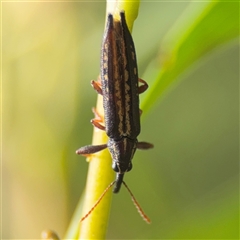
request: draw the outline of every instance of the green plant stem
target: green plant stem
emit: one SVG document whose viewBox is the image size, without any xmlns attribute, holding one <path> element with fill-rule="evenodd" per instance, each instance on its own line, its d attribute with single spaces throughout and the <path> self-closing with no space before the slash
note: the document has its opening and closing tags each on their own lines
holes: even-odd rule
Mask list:
<svg viewBox="0 0 240 240">
<path fill-rule="evenodd" d="M 89 160 L 90 160 L 87 180 L 86 187 L 86 191 L 83 206 L 82 216 L 88 213 L 102 194 L 106 188 L 114 179 L 114 172 L 111 167 L 111 163 L 112 161 L 109 153 L 107 149 L 91 156 Z M 80 230 L 79 239 L 105 239 L 107 228 L 112 196 L 112 191 L 108 191 L 105 196 L 96 208 L 80 225 Z M 133 21 L 137 16 L 139 4 L 139 1 L 132 2 L 124 1 L 119 2 L 117 1 L 113 2 L 109 1 L 107 5 L 107 15 L 110 11 L 116 18 L 120 10 L 124 10 L 126 15 L 127 22 L 131 29 L 133 25 Z M 108 139 L 104 131 L 94 128 L 93 141 L 93 145 L 97 145 L 105 143 L 109 140 Z M 103 117 L 103 111 L 102 96 L 99 95 L 97 102 L 97 112 Z"/>
<path fill-rule="evenodd" d="M 89 167 L 86 186 L 86 190 L 84 202 L 83 207 L 83 216 L 88 213 L 93 206 L 109 184 L 113 181 L 114 177 L 114 173 L 111 168 L 111 158 L 107 149 L 91 156 L 90 159 Z M 79 239 L 104 239 L 105 237 L 107 226 L 110 209 L 112 193 L 113 192 L 109 191 L 102 200 L 94 211 L 81 223 L 80 228 L 80 232 Z M 94 128 L 93 141 L 93 145 L 101 144 L 107 142 L 107 137 L 104 131 Z M 97 106 L 97 110 L 103 117 L 102 100 L 102 96 L 98 96 Z"/>
</svg>

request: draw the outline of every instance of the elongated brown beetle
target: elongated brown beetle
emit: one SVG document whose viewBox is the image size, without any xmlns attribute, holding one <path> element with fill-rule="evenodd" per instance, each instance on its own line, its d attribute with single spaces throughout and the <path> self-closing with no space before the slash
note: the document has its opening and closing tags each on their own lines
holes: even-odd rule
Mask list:
<svg viewBox="0 0 240 240">
<path fill-rule="evenodd" d="M 78 154 L 92 154 L 102 150 L 108 148 L 112 157 L 112 167 L 116 174 L 116 180 L 110 184 L 106 191 L 115 183 L 113 191 L 115 193 L 119 192 L 122 183 L 124 184 L 134 199 L 134 202 L 143 217 L 145 216 L 126 184 L 123 180 L 124 174 L 132 169 L 132 159 L 136 149 L 148 149 L 154 146 L 146 142 L 138 142 L 137 137 L 140 132 L 140 119 L 141 111 L 139 108 L 139 94 L 144 92 L 148 87 L 147 83 L 143 80 L 138 78 L 137 60 L 133 40 L 126 23 L 124 12 L 120 12 L 120 20 L 113 18 L 112 14 L 108 15 L 107 23 L 103 39 L 101 51 L 101 60 L 100 73 L 101 82 L 92 81 L 91 84 L 96 91 L 103 96 L 103 102 L 105 126 L 96 118 L 91 121 L 94 126 L 105 131 L 109 138 L 108 143 L 100 145 L 90 145 L 79 148 L 76 152 Z M 105 193 L 103 193 L 98 202 L 82 220 L 86 218 L 99 202 Z M 146 221 L 150 220 L 146 217 Z M 139 87 L 139 82 L 142 83 Z"/>
</svg>

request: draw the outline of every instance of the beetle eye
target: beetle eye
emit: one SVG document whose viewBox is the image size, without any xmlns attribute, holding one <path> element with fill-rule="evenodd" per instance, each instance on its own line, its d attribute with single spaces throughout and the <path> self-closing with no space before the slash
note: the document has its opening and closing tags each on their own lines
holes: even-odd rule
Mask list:
<svg viewBox="0 0 240 240">
<path fill-rule="evenodd" d="M 119 172 L 119 169 L 116 163 L 115 162 L 112 164 L 112 168 L 115 172 Z"/>
<path fill-rule="evenodd" d="M 131 170 L 132 168 L 132 163 L 129 163 L 129 165 L 127 169 L 127 172 Z"/>
</svg>

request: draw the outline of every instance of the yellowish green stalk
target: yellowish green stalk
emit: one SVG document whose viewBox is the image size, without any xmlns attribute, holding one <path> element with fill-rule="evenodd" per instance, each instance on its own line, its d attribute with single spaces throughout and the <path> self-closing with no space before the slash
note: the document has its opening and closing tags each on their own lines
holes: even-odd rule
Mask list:
<svg viewBox="0 0 240 240">
<path fill-rule="evenodd" d="M 93 206 L 109 184 L 114 180 L 115 174 L 111 167 L 112 163 L 112 160 L 109 153 L 107 149 L 93 155 L 89 159 L 89 167 L 87 181 L 86 186 L 85 197 L 83 205 L 82 216 L 88 213 Z M 111 205 L 112 191 L 108 191 L 108 192 L 93 212 L 80 224 L 79 239 L 105 239 L 107 229 L 110 210 Z M 117 18 L 119 11 L 123 10 L 125 11 L 127 23 L 131 31 L 135 18 L 137 17 L 139 5 L 139 1 L 108 1 L 106 14 L 111 13 Z M 108 139 L 104 131 L 94 128 L 93 139 L 93 145 L 97 145 L 105 143 L 109 140 Z M 97 106 L 97 112 L 102 116 L 104 115 L 103 112 L 102 96 L 98 95 Z"/>
<path fill-rule="evenodd" d="M 88 213 L 93 206 L 109 184 L 114 180 L 114 173 L 111 167 L 111 158 L 107 149 L 91 156 L 90 159 L 86 186 L 85 193 L 85 197 L 83 206 L 82 215 L 83 216 Z M 79 239 L 103 239 L 105 238 L 109 215 L 111 202 L 112 193 L 113 192 L 109 191 L 102 200 L 96 208 L 80 225 L 80 232 Z M 93 139 L 93 145 L 97 145 L 105 143 L 108 141 L 107 137 L 104 131 L 94 128 Z M 103 117 L 102 100 L 102 96 L 98 96 L 97 105 L 97 110 Z"/>
</svg>

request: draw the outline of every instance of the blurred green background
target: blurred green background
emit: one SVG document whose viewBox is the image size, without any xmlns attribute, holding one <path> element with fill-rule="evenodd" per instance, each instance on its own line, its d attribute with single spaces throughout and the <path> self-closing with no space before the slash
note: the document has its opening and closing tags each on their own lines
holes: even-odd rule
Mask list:
<svg viewBox="0 0 240 240">
<path fill-rule="evenodd" d="M 105 18 L 105 2 L 3 2 L 2 7 L 2 111 L 3 118 L 2 175 L 2 238 L 7 239 L 38 239 L 43 229 L 54 229 L 62 238 L 66 231 L 74 210 L 84 188 L 87 171 L 87 164 L 84 158 L 75 155 L 75 150 L 81 146 L 91 143 L 92 127 L 89 121 L 93 116 L 91 110 L 95 104 L 97 95 L 90 85 L 90 80 L 98 78 L 100 50 Z M 112 239 L 239 239 L 239 165 L 238 158 L 239 150 L 238 127 L 239 105 L 239 45 L 238 40 L 234 38 L 209 52 L 193 64 L 189 70 L 178 76 L 178 81 L 165 96 L 152 103 L 153 107 L 143 116 L 142 132 L 138 139 L 154 143 L 155 149 L 144 152 L 138 151 L 133 160 L 134 168 L 125 178 L 142 207 L 152 220 L 152 224 L 148 225 L 140 218 L 126 190 L 122 188 L 120 194 L 114 195 L 107 238 Z M 151 85 L 155 81 L 152 77 L 159 68 L 161 40 L 184 12 L 189 2 L 143 2 L 140 7 L 139 17 L 134 25 L 133 32 L 139 67 L 139 75 Z M 235 3 L 238 8 L 240 3 Z"/>
</svg>

